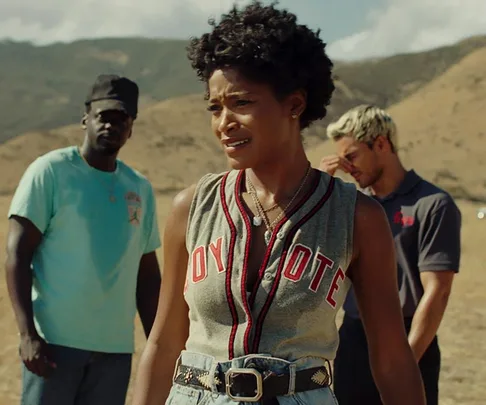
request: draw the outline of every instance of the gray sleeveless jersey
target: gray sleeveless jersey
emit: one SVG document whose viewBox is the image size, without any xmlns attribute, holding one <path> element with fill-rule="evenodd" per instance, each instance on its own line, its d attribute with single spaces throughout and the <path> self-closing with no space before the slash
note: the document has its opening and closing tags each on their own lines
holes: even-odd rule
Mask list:
<svg viewBox="0 0 486 405">
<path fill-rule="evenodd" d="M 345 274 L 352 256 L 353 225 L 356 196 L 356 186 L 323 173 L 317 176 L 310 191 L 292 211 L 276 226 L 258 275 L 258 279 L 252 292 L 246 292 L 246 275 L 248 271 L 248 257 L 251 245 L 251 219 L 246 210 L 241 191 L 245 176 L 243 171 L 231 171 L 226 173 L 206 175 L 199 181 L 190 211 L 186 239 L 189 261 L 184 294 L 189 307 L 190 329 L 186 350 L 213 355 L 219 362 L 252 353 L 263 353 L 292 361 L 304 356 L 314 356 L 333 359 L 338 345 L 338 336 L 335 320 L 337 311 L 343 302 L 350 283 Z"/>
</svg>

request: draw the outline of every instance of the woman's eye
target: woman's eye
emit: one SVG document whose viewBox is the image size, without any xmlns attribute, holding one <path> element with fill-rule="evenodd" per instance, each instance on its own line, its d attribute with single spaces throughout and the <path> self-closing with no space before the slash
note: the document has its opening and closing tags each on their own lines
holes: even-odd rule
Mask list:
<svg viewBox="0 0 486 405">
<path fill-rule="evenodd" d="M 249 100 L 239 99 L 241 100 L 237 100 L 236 103 L 237 106 L 245 106 L 250 104 L 253 103 Z"/>
<path fill-rule="evenodd" d="M 212 112 L 216 112 L 220 110 L 220 106 L 216 105 L 209 105 L 207 108 L 208 111 Z"/>
</svg>

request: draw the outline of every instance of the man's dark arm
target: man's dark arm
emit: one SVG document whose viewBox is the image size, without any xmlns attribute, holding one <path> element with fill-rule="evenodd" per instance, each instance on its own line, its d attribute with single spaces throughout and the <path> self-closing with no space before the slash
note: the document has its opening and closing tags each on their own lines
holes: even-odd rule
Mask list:
<svg viewBox="0 0 486 405">
<path fill-rule="evenodd" d="M 142 256 L 140 261 L 137 284 L 137 306 L 146 337 L 148 337 L 153 325 L 157 311 L 161 281 L 161 277 L 159 265 L 155 251 Z"/>
<path fill-rule="evenodd" d="M 42 233 L 28 220 L 21 217 L 13 216 L 9 222 L 9 229 L 7 239 L 6 281 L 10 298 L 17 323 L 19 332 L 21 336 L 29 335 L 33 336 L 37 334 L 34 324 L 31 294 L 32 294 L 32 277 L 31 264 L 34 253 L 42 239 Z"/>
<path fill-rule="evenodd" d="M 17 216 L 12 216 L 9 222 L 9 228 L 7 240 L 6 281 L 10 298 L 17 323 L 20 336 L 20 356 L 26 367 L 32 372 L 40 376 L 48 376 L 51 368 L 56 366 L 49 358 L 48 348 L 46 343 L 39 335 L 35 327 L 33 314 L 32 299 L 32 273 L 31 266 L 32 258 L 42 239 L 42 234 L 39 230 L 30 220 Z"/>
</svg>

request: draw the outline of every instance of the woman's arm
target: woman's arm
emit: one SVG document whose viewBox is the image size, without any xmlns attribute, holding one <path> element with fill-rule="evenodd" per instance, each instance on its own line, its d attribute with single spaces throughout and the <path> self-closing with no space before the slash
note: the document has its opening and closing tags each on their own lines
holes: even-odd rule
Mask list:
<svg viewBox="0 0 486 405">
<path fill-rule="evenodd" d="M 174 199 L 173 206 L 166 223 L 164 234 L 164 255 L 162 277 L 162 281 L 156 318 L 140 360 L 134 390 L 133 405 L 160 405 L 165 403 L 170 391 L 176 361 L 187 340 L 189 327 L 188 310 L 183 294 L 188 258 L 185 240 L 189 211 L 193 196 L 195 187 L 193 186 L 178 194 Z"/>
<path fill-rule="evenodd" d="M 382 208 L 378 203 L 361 193 L 358 193 L 355 215 L 353 259 L 348 270 L 348 275 L 353 284 L 358 305 L 366 333 L 372 372 L 383 401 L 387 405 L 425 405 L 425 396 L 420 372 L 407 339 L 398 293 L 397 269 L 394 243 L 389 224 Z"/>
</svg>

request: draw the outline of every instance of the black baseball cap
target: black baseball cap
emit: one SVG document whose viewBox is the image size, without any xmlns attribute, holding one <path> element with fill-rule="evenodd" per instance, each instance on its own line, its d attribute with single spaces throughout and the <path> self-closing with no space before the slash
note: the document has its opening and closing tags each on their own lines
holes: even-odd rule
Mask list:
<svg viewBox="0 0 486 405">
<path fill-rule="evenodd" d="M 115 110 L 123 111 L 133 118 L 137 118 L 138 108 L 139 89 L 136 83 L 127 78 L 112 74 L 101 74 L 96 79 L 86 99 L 85 104 L 87 106 L 91 105 L 91 108 L 98 111 Z"/>
</svg>

